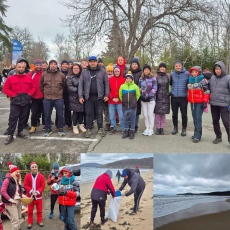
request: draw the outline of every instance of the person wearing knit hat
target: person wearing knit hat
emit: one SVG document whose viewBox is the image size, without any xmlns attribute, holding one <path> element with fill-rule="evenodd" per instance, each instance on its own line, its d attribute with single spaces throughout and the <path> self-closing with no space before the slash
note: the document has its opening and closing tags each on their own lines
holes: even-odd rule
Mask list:
<svg viewBox="0 0 230 230">
<path fill-rule="evenodd" d="M 98 58 L 98 63 L 100 67 L 105 69 L 104 65 L 103 60 L 102 58 Z"/>
<path fill-rule="evenodd" d="M 138 58 L 133 58 L 131 62 L 130 68 L 129 71 L 131 71 L 134 79 L 134 83 L 137 85 L 139 84 L 139 80 L 141 76 L 143 71 L 142 70 L 140 67 L 140 64 Z M 141 103 L 140 98 L 137 102 L 136 121 L 135 119 L 135 132 L 139 132 L 139 117 L 141 113 Z"/>
<path fill-rule="evenodd" d="M 109 78 L 113 76 L 113 72 L 114 70 L 112 62 L 111 64 L 110 62 L 106 68 L 106 72 L 108 76 L 108 78 Z"/>
<path fill-rule="evenodd" d="M 95 226 L 94 221 L 96 215 L 98 204 L 100 208 L 100 213 L 101 223 L 102 225 L 109 220 L 107 219 L 109 218 L 105 218 L 105 209 L 107 197 L 107 193 L 108 195 L 110 193 L 114 198 L 116 195 L 115 189 L 111 180 L 113 176 L 112 172 L 109 168 L 108 170 L 97 178 L 93 186 L 91 193 L 92 207 L 91 212 L 90 223 L 91 227 L 94 227 Z"/>
<path fill-rule="evenodd" d="M 45 188 L 45 179 L 43 175 L 39 172 L 38 171 L 38 166 L 35 162 L 31 162 L 30 165 L 31 172 L 26 174 L 25 178 L 24 179 L 24 187 L 26 191 L 26 195 L 33 198 L 34 199 L 32 203 L 28 205 L 28 221 L 27 219 L 28 224 L 27 228 L 30 229 L 32 228 L 33 220 L 33 214 L 34 206 L 36 206 L 37 212 L 37 221 L 36 221 L 40 227 L 43 227 L 44 225 L 42 221 L 42 207 L 43 205 L 42 194 Z"/>
<path fill-rule="evenodd" d="M 21 203 L 20 198 L 25 197 L 27 197 L 23 194 L 22 187 L 20 170 L 17 166 L 12 164 L 12 162 L 9 162 L 8 165 L 10 171 L 6 176 L 2 183 L 1 191 L 2 201 L 5 205 L 5 207 L 7 211 L 11 218 L 10 220 L 11 222 L 11 229 L 20 229 L 20 221 Z"/>
<path fill-rule="evenodd" d="M 143 68 L 143 72 L 145 69 L 149 69 L 150 73 L 151 71 L 151 66 L 147 64 L 145 64 Z"/>
<path fill-rule="evenodd" d="M 50 201 L 50 206 L 51 212 L 50 210 L 49 218 L 52 219 L 54 214 L 54 210 L 55 204 L 58 198 L 58 191 L 54 191 L 51 186 L 56 183 L 57 185 L 60 182 L 62 177 L 59 170 L 59 164 L 60 163 L 56 162 L 54 164 L 53 162 L 53 167 L 51 172 L 48 176 L 47 183 L 50 187 L 50 194 L 51 192 Z M 59 217 L 62 221 L 63 220 L 63 216 L 61 211 L 61 207 L 59 203 Z"/>
<path fill-rule="evenodd" d="M 72 60 L 68 60 L 68 66 L 69 70 L 70 70 L 74 63 Z"/>
<path fill-rule="evenodd" d="M 125 83 L 121 85 L 121 86 L 119 90 L 119 98 L 122 102 L 123 115 L 124 123 L 124 130 L 125 128 L 122 138 L 124 139 L 128 137 L 130 138 L 128 139 L 134 139 L 134 135 L 135 129 L 136 118 L 137 102 L 140 97 L 140 91 L 138 87 L 134 82 L 133 76 L 131 72 L 130 71 L 126 74 L 125 79 Z"/>
</svg>

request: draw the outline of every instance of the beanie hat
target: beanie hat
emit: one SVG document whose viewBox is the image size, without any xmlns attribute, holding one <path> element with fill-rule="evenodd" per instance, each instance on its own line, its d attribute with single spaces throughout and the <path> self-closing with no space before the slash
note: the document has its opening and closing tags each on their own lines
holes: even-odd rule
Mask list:
<svg viewBox="0 0 230 230">
<path fill-rule="evenodd" d="M 113 65 L 112 63 L 109 63 L 106 69 L 106 72 L 111 71 L 113 71 L 114 70 Z"/>
<path fill-rule="evenodd" d="M 90 61 L 95 60 L 93 61 L 97 61 L 97 57 L 95 56 L 90 56 L 88 60 Z"/>
<path fill-rule="evenodd" d="M 133 80 L 134 78 L 131 72 L 132 71 L 128 71 L 128 72 L 125 76 L 125 78 L 129 77 L 130 78 Z"/>
<path fill-rule="evenodd" d="M 150 70 L 151 73 L 151 69 L 150 65 L 146 64 L 145 64 L 143 68 L 143 72 L 146 68 Z"/>
<path fill-rule="evenodd" d="M 34 62 L 34 65 L 42 65 L 42 60 L 38 59 L 37 58 Z"/>
<path fill-rule="evenodd" d="M 61 65 L 65 64 L 64 63 L 68 64 L 70 63 L 66 60 L 62 60 Z"/>
<path fill-rule="evenodd" d="M 109 169 L 108 171 L 107 169 L 105 173 L 111 178 L 113 177 L 113 174 L 111 170 Z"/>
<path fill-rule="evenodd" d="M 11 174 L 16 171 L 19 170 L 21 170 L 16 166 L 11 163 L 13 162 L 9 162 L 7 163 L 10 170 L 10 172 Z"/>
<path fill-rule="evenodd" d="M 127 174 L 125 170 L 122 170 L 121 178 L 122 177 L 128 176 L 127 175 Z"/>
<path fill-rule="evenodd" d="M 51 63 L 56 63 L 56 66 L 58 64 L 56 60 L 50 60 L 49 63 L 49 67 Z"/>
<path fill-rule="evenodd" d="M 72 60 L 68 60 L 68 64 L 74 64 Z"/>
<path fill-rule="evenodd" d="M 131 66 L 134 62 L 135 63 L 139 66 L 137 67 L 140 67 L 140 64 L 138 58 L 133 58 L 131 62 Z"/>
<path fill-rule="evenodd" d="M 103 63 L 103 59 L 101 58 L 99 58 L 98 61 L 98 63 Z"/>
<path fill-rule="evenodd" d="M 163 62 L 160 63 L 158 68 L 160 69 L 162 67 L 167 68 L 165 63 Z"/>
<path fill-rule="evenodd" d="M 59 163 L 57 162 L 56 161 L 53 165 L 53 169 L 59 169 Z"/>
<path fill-rule="evenodd" d="M 31 162 L 30 164 L 30 168 L 33 166 L 37 166 L 36 162 Z"/>
</svg>

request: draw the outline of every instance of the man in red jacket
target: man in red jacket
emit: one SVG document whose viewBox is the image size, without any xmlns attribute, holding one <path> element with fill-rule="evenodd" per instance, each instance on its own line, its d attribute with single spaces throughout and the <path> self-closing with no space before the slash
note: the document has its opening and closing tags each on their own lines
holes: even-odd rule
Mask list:
<svg viewBox="0 0 230 230">
<path fill-rule="evenodd" d="M 115 190 L 113 185 L 111 179 L 113 175 L 111 170 L 107 170 L 104 174 L 100 175 L 96 180 L 92 190 L 91 193 L 92 206 L 91 213 L 91 217 L 90 224 L 92 228 L 94 225 L 94 219 L 97 211 L 97 207 L 99 204 L 100 211 L 101 223 L 102 225 L 109 220 L 107 219 L 109 218 L 105 218 L 105 208 L 107 196 L 107 194 L 111 194 L 114 198 L 116 195 Z"/>
<path fill-rule="evenodd" d="M 32 78 L 32 82 L 33 82 L 36 88 L 36 92 L 35 93 L 32 97 L 32 101 L 31 108 L 32 112 L 31 119 L 31 125 L 30 134 L 34 133 L 36 129 L 37 123 L 41 113 L 42 111 L 42 122 L 43 126 L 45 123 L 44 119 L 43 106 L 43 97 L 44 97 L 42 92 L 40 89 L 40 80 L 42 73 L 42 61 L 38 59 L 34 61 L 34 65 L 35 67 L 34 71 L 29 72 L 28 75 L 28 76 Z"/>
<path fill-rule="evenodd" d="M 33 212 L 34 206 L 36 206 L 37 212 L 37 222 L 40 227 L 43 227 L 44 225 L 42 221 L 42 192 L 44 191 L 45 187 L 45 180 L 44 176 L 40 173 L 38 171 L 38 167 L 36 163 L 32 161 L 30 165 L 31 173 L 26 174 L 24 181 L 24 189 L 25 187 L 27 197 L 31 197 L 35 199 L 34 200 L 31 204 L 28 205 L 28 224 L 27 228 L 30 229 L 32 228 L 33 220 Z"/>
<path fill-rule="evenodd" d="M 10 112 L 8 128 L 7 130 L 8 136 L 4 143 L 9 144 L 14 140 L 13 136 L 16 128 L 17 122 L 18 124 L 18 130 L 17 137 L 25 139 L 29 137 L 22 133 L 25 122 L 26 121 L 30 105 L 31 98 L 34 93 L 35 93 L 36 89 L 32 81 L 32 79 L 25 74 L 25 66 L 21 63 L 17 63 L 16 68 L 16 74 L 15 74 L 8 78 L 7 79 L 3 87 L 3 91 L 10 99 Z"/>
</svg>

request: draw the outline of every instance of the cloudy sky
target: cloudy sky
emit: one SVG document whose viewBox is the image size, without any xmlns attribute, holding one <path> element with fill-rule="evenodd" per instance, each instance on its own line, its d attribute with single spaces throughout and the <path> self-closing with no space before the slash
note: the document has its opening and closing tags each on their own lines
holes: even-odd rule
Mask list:
<svg viewBox="0 0 230 230">
<path fill-rule="evenodd" d="M 170 194 L 185 193 L 190 192 L 197 193 L 217 191 L 230 191 L 230 154 L 154 154 L 154 194 Z"/>
<path fill-rule="evenodd" d="M 95 154 L 90 153 L 88 154 L 81 154 L 81 162 L 82 164 L 87 163 L 97 163 L 104 164 L 109 163 L 120 160 L 127 159 L 137 159 L 153 157 L 153 154 L 141 154 L 131 153 L 125 154 L 117 153 L 113 153 Z"/>
<path fill-rule="evenodd" d="M 6 3 L 9 7 L 6 14 L 7 17 L 3 18 L 6 24 L 11 27 L 18 26 L 22 28 L 28 27 L 32 34 L 34 38 L 41 37 L 48 45 L 51 49 L 52 53 L 52 44 L 57 33 L 62 33 L 67 34 L 69 33 L 69 29 L 63 26 L 60 19 L 66 19 L 66 15 L 71 15 L 73 12 L 61 4 L 62 1 L 67 3 L 71 0 L 41 0 L 37 1 L 29 0 L 7 0 Z M 92 48 L 92 54 L 96 55 L 102 50 L 98 50 L 98 44 Z M 51 52 L 51 58 L 53 55 Z"/>
</svg>

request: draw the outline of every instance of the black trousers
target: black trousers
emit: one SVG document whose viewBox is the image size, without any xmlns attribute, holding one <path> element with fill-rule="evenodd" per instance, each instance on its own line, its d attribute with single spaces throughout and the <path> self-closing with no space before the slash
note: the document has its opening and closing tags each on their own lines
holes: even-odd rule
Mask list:
<svg viewBox="0 0 230 230">
<path fill-rule="evenodd" d="M 76 126 L 78 124 L 83 124 L 83 122 L 84 112 L 73 112 L 72 118 L 73 124 L 73 126 Z"/>
<path fill-rule="evenodd" d="M 30 106 L 30 104 L 29 103 L 24 106 L 18 105 L 13 105 L 11 102 L 10 107 L 9 123 L 8 126 L 9 124 L 7 131 L 8 129 L 8 135 L 13 135 L 16 129 L 17 123 L 18 125 L 18 133 L 21 133 L 23 131 L 24 125 L 26 121 L 28 113 Z"/>
<path fill-rule="evenodd" d="M 140 200 L 145 188 L 141 189 L 139 189 L 135 191 L 134 196 L 134 211 L 137 212 L 139 207 Z"/>
<path fill-rule="evenodd" d="M 104 220 L 105 216 L 105 209 L 106 201 L 104 200 L 99 201 L 93 200 L 92 201 L 91 217 L 91 221 L 93 222 L 95 218 L 97 210 L 98 204 L 100 209 L 100 214 L 101 220 Z"/>
<path fill-rule="evenodd" d="M 211 105 L 211 112 L 212 116 L 213 124 L 214 131 L 217 138 L 222 138 L 222 133 L 220 128 L 220 124 L 219 122 L 221 116 L 221 119 L 225 128 L 228 137 L 228 141 L 230 144 L 230 113 L 228 111 L 228 107 L 224 107 Z"/>
<path fill-rule="evenodd" d="M 172 97 L 171 99 L 172 115 L 173 123 L 174 127 L 178 127 L 178 110 L 180 107 L 180 110 L 182 118 L 182 128 L 186 129 L 187 127 L 188 118 L 187 115 L 187 110 L 188 102 L 187 97 Z"/>
<path fill-rule="evenodd" d="M 51 194 L 51 198 L 50 196 L 51 202 L 51 211 L 53 214 L 54 207 L 56 202 L 58 198 L 58 193 L 57 195 L 55 194 Z M 59 212 L 61 215 L 61 206 L 59 203 Z"/>
<path fill-rule="evenodd" d="M 44 116 L 43 103 L 43 99 L 32 99 L 31 109 L 32 113 L 31 118 L 31 124 L 32 126 L 36 126 L 39 118 L 40 118 L 40 114 L 42 113 L 42 122 L 43 126 L 45 123 Z"/>
<path fill-rule="evenodd" d="M 98 100 L 97 95 L 90 95 L 88 100 L 85 101 L 85 105 L 86 119 L 86 129 L 91 129 L 92 126 L 93 128 L 94 112 L 95 111 L 97 112 L 96 117 L 97 117 L 97 121 L 98 129 L 102 128 L 103 126 L 103 99 L 99 99 Z"/>
</svg>

